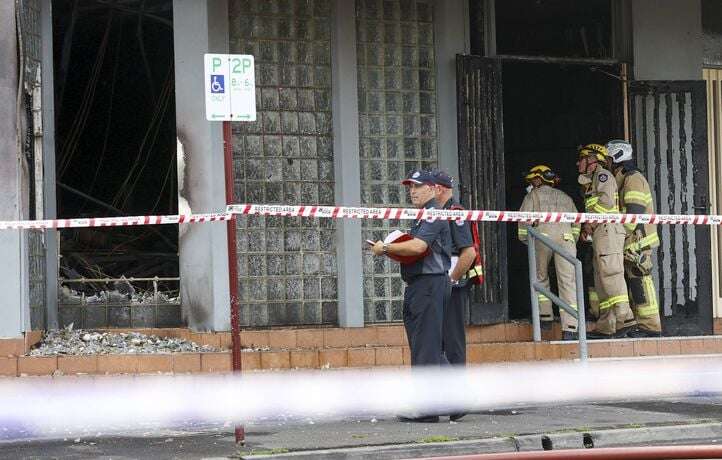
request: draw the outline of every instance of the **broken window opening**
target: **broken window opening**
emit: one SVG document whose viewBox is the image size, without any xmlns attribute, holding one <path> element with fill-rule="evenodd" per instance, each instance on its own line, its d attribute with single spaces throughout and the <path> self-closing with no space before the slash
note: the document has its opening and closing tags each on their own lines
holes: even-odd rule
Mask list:
<svg viewBox="0 0 722 460">
<path fill-rule="evenodd" d="M 178 209 L 172 5 L 172 0 L 130 0 L 121 2 L 64 0 L 53 0 L 55 86 L 57 208 L 59 218 L 175 214 Z M 164 282 L 156 283 L 138 281 L 128 282 L 139 295 L 116 295 L 115 282 L 70 282 L 59 290 L 59 319 L 61 328 L 73 322 L 76 327 L 135 327 L 174 326 L 180 324 L 180 308 L 159 310 L 157 299 L 177 300 L 179 288 L 178 245 L 178 227 L 174 225 L 107 228 L 67 229 L 60 231 L 60 278 L 73 280 L 82 279 L 162 278 Z M 106 299 L 100 312 L 76 305 L 74 297 Z M 143 311 L 140 299 L 153 298 L 153 312 Z"/>
</svg>

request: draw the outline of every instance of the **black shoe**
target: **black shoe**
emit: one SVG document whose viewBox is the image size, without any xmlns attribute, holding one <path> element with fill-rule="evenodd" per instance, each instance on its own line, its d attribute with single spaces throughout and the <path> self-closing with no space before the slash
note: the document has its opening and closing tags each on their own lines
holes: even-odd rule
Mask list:
<svg viewBox="0 0 722 460">
<path fill-rule="evenodd" d="M 576 332 L 568 331 L 563 331 L 562 334 L 562 340 L 565 341 L 574 341 L 578 340 L 578 335 Z"/>
<path fill-rule="evenodd" d="M 661 332 L 657 332 L 637 327 L 627 333 L 627 337 L 634 338 L 657 338 L 661 337 Z"/>
<path fill-rule="evenodd" d="M 449 417 L 450 421 L 455 422 L 459 420 L 468 414 L 465 412 L 459 412 L 461 413 L 450 414 Z"/>
<path fill-rule="evenodd" d="M 586 337 L 587 335 L 587 339 L 594 340 L 613 339 L 614 337 L 615 339 L 614 334 L 606 334 L 595 331 L 588 331 Z"/>
<path fill-rule="evenodd" d="M 427 416 L 410 417 L 402 416 L 397 416 L 398 420 L 402 422 L 425 423 L 439 423 L 439 415 L 429 415 Z"/>
<path fill-rule="evenodd" d="M 636 327 L 632 326 L 627 326 L 629 327 L 623 327 L 617 330 L 613 335 L 614 338 L 624 338 L 628 337 L 628 334 Z"/>
</svg>

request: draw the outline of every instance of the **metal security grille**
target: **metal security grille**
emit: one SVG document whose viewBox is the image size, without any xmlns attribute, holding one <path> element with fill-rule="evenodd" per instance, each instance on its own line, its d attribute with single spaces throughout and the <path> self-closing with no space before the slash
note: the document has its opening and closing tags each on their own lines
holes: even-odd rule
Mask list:
<svg viewBox="0 0 722 460">
<path fill-rule="evenodd" d="M 331 100 L 331 0 L 236 0 L 229 3 L 230 52 L 255 55 L 258 117 L 255 123 L 233 123 L 235 194 L 236 201 L 253 203 L 334 204 L 334 179 Z M 253 216 L 239 218 L 237 238 L 241 324 L 254 326 L 337 323 L 337 289 L 335 239 L 335 223 L 329 220 Z"/>
<path fill-rule="evenodd" d="M 654 202 L 657 213 L 676 214 L 703 214 L 708 212 L 708 167 L 706 129 L 706 98 L 704 81 L 656 82 L 638 81 L 630 84 L 632 129 L 638 165 L 647 178 L 654 193 Z M 658 292 L 661 311 L 665 317 L 665 328 L 667 335 L 685 335 L 711 332 L 711 291 L 710 230 L 705 226 L 662 225 L 658 229 L 661 245 L 657 252 L 654 277 Z"/>
<path fill-rule="evenodd" d="M 457 91 L 459 160 L 461 199 L 463 205 L 471 209 L 505 210 L 504 163 L 504 148 L 501 86 L 502 82 L 501 63 L 496 60 L 474 56 L 459 56 L 457 58 Z M 474 287 L 471 294 L 470 322 L 474 324 L 504 321 L 508 315 L 507 272 L 507 245 L 506 238 L 507 226 L 493 223 L 478 223 L 479 235 L 481 242 L 481 253 L 485 260 L 485 281 L 483 285 Z"/>
<path fill-rule="evenodd" d="M 437 137 L 433 2 L 421 0 L 357 0 L 356 5 L 360 160 L 361 182 L 361 202 L 370 206 L 411 206 L 406 193 L 400 182 L 407 173 L 417 168 L 433 168 L 437 163 Z M 402 319 L 402 304 L 403 284 L 399 275 L 399 266 L 384 257 L 375 257 L 365 252 L 363 261 L 365 322 L 397 321 Z M 363 222 L 364 239 L 382 240 L 391 229 L 405 228 L 406 224 L 395 221 L 379 221 Z"/>
<path fill-rule="evenodd" d="M 42 165 L 41 152 L 35 151 L 36 137 L 42 136 L 41 126 L 36 126 L 40 108 L 39 89 L 41 82 L 40 73 L 41 55 L 40 18 L 40 5 L 38 0 L 22 0 L 18 2 L 17 18 L 19 29 L 19 46 L 22 58 L 21 66 L 22 70 L 23 111 L 24 117 L 22 121 L 23 135 L 23 152 L 27 165 L 30 200 L 29 217 L 39 219 L 44 216 L 38 214 L 38 209 L 42 210 L 42 188 L 37 186 L 43 178 L 34 176 L 38 167 Z M 46 325 L 45 254 L 45 232 L 33 230 L 27 232 L 27 249 L 29 273 L 29 300 L 31 329 L 44 329 Z M 33 110 L 39 111 L 34 115 Z"/>
</svg>

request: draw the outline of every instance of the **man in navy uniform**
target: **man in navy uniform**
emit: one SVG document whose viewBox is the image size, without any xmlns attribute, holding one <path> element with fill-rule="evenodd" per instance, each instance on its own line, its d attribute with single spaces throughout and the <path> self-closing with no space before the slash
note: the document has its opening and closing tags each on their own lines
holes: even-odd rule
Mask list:
<svg viewBox="0 0 722 460">
<path fill-rule="evenodd" d="M 442 346 L 445 357 L 449 364 L 462 366 L 466 364 L 465 314 L 468 305 L 470 283 L 467 273 L 476 259 L 476 252 L 473 246 L 473 240 L 470 223 L 463 220 L 448 221 L 451 239 L 451 268 L 449 272 L 449 278 L 451 286 L 450 294 L 445 301 L 442 335 Z M 436 188 L 436 200 L 443 209 L 463 209 L 453 197 L 453 178 L 443 171 L 432 171 L 432 174 Z"/>
<path fill-rule="evenodd" d="M 371 248 L 375 255 L 390 255 L 419 257 L 413 262 L 401 265 L 401 276 L 407 284 L 404 294 L 403 311 L 404 324 L 410 348 L 412 366 L 438 366 L 441 360 L 442 350 L 442 328 L 444 303 L 449 284 L 447 273 L 450 267 L 451 240 L 448 222 L 438 219 L 419 219 L 413 225 L 409 233 L 413 238 L 403 242 L 387 244 L 378 240 Z M 412 204 L 418 208 L 434 209 L 438 207 L 435 197 L 435 184 L 430 171 L 413 171 L 401 183 L 407 186 Z M 402 419 L 410 421 L 427 422 L 437 422 L 440 417 L 433 415 Z"/>
</svg>

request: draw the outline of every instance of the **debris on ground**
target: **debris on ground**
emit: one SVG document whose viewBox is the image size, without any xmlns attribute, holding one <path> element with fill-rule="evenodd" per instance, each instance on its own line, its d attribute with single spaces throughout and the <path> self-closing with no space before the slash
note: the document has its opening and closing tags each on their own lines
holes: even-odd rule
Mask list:
<svg viewBox="0 0 722 460">
<path fill-rule="evenodd" d="M 48 331 L 38 346 L 30 351 L 29 356 L 83 355 L 110 354 L 156 354 L 186 352 L 217 352 L 221 350 L 216 347 L 206 345 L 200 346 L 193 342 L 185 339 L 142 334 L 137 332 L 122 333 L 74 329 L 72 324 L 64 329 Z"/>
</svg>

